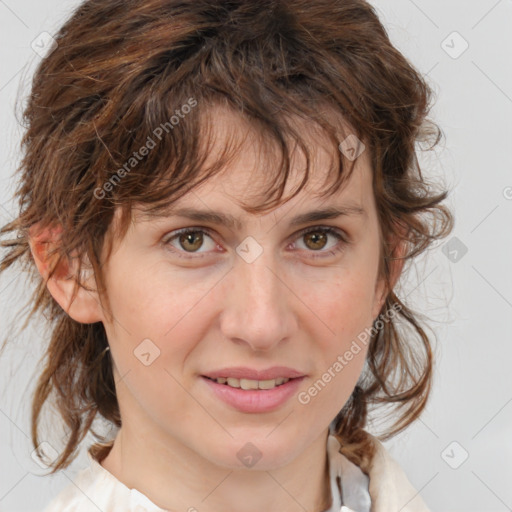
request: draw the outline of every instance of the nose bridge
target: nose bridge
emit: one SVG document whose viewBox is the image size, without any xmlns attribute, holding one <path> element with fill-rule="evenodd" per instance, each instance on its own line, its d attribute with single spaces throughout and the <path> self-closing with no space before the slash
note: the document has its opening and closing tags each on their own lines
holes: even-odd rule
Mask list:
<svg viewBox="0 0 512 512">
<path fill-rule="evenodd" d="M 283 306 L 283 285 L 281 281 L 278 277 L 278 272 L 275 262 L 275 258 L 270 257 L 264 258 L 262 255 L 259 259 L 251 263 L 239 263 L 238 267 L 238 275 L 242 275 L 242 281 L 245 285 L 241 291 L 243 300 L 251 302 L 252 312 L 260 311 L 266 314 L 266 310 L 271 308 L 275 311 Z"/>
<path fill-rule="evenodd" d="M 224 309 L 222 327 L 225 337 L 242 340 L 248 344 L 255 350 L 268 350 L 272 348 L 284 338 L 290 335 L 290 329 L 292 325 L 293 313 L 290 309 L 289 296 L 290 292 L 279 276 L 278 262 L 270 249 L 263 250 L 262 246 L 249 236 L 237 249 L 238 257 L 230 274 L 228 303 Z"/>
</svg>

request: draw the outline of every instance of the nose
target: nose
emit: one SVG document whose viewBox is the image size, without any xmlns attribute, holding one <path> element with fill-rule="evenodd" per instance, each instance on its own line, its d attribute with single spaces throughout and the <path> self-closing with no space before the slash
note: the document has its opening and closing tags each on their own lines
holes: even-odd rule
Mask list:
<svg viewBox="0 0 512 512">
<path fill-rule="evenodd" d="M 249 263 L 242 258 L 238 258 L 224 283 L 226 300 L 222 311 L 220 324 L 223 335 L 234 342 L 247 344 L 252 350 L 266 352 L 275 349 L 278 344 L 293 336 L 294 332 L 298 327 L 293 305 L 297 299 L 286 280 L 286 275 L 279 271 L 272 255 L 267 256 L 264 251 L 256 260 Z"/>
</svg>

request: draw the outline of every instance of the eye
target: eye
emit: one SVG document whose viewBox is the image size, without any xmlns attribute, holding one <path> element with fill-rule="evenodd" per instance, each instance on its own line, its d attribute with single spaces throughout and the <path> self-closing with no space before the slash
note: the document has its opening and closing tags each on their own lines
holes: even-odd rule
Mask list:
<svg viewBox="0 0 512 512">
<path fill-rule="evenodd" d="M 348 237 L 340 230 L 327 226 L 315 226 L 317 227 L 307 228 L 298 233 L 298 238 L 305 240 L 306 249 L 313 249 L 308 251 L 313 258 L 332 256 L 344 250 L 346 245 L 349 243 Z M 322 250 L 326 247 L 329 236 L 334 237 L 338 243 L 330 247 L 330 250 Z"/>
<path fill-rule="evenodd" d="M 181 257 L 190 257 L 179 253 L 187 252 L 193 254 L 198 253 L 197 249 L 199 249 L 203 244 L 205 234 L 212 241 L 212 247 L 213 249 L 216 245 L 211 237 L 208 230 L 201 228 L 186 228 L 172 232 L 170 237 L 164 240 L 164 245 L 170 245 L 178 250 L 172 252 L 175 252 Z M 175 240 L 179 245 L 178 247 L 172 244 Z M 184 251 L 180 249 L 186 249 Z"/>
<path fill-rule="evenodd" d="M 314 258 L 332 256 L 342 251 L 349 242 L 348 238 L 343 231 L 327 226 L 318 226 L 304 229 L 296 235 L 296 239 L 304 238 L 305 242 L 305 251 L 312 254 L 307 255 Z M 164 245 L 172 247 L 172 252 L 177 254 L 179 257 L 190 258 L 202 257 L 209 250 L 203 251 L 198 250 L 204 246 L 205 236 L 210 240 L 210 249 L 214 249 L 217 245 L 213 239 L 210 230 L 203 228 L 184 228 L 173 232 L 163 240 Z M 329 237 L 335 238 L 338 243 L 330 246 L 329 250 L 325 250 Z M 189 257 L 186 253 L 190 253 Z"/>
</svg>

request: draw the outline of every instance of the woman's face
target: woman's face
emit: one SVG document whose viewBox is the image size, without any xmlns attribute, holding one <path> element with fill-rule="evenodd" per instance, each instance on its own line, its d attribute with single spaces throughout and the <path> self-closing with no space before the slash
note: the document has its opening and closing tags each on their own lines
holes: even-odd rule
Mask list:
<svg viewBox="0 0 512 512">
<path fill-rule="evenodd" d="M 384 298 L 382 283 L 378 282 L 379 232 L 368 151 L 359 156 L 351 179 L 339 193 L 325 200 L 314 196 L 325 178 L 330 156 L 317 142 L 312 170 L 315 180 L 293 200 L 262 216 L 246 214 L 237 200 L 249 201 L 257 195 L 259 175 L 264 180 L 265 169 L 258 157 L 261 148 L 248 142 L 239 156 L 223 172 L 178 200 L 172 207 L 231 216 L 237 221 L 233 225 L 218 223 L 211 219 L 196 220 L 174 214 L 154 219 L 144 218 L 141 210 L 135 210 L 127 235 L 117 243 L 104 269 L 114 322 L 103 319 L 109 340 L 123 425 L 137 426 L 141 435 L 154 435 L 182 445 L 218 466 L 240 468 L 256 457 L 260 469 L 278 467 L 293 459 L 324 432 L 352 393 L 363 367 L 367 348 L 361 337 L 378 315 Z M 358 208 L 338 217 L 295 223 L 295 219 L 309 212 L 329 208 Z M 211 157 L 222 148 L 223 134 L 232 128 L 245 129 L 237 119 L 227 114 L 217 116 L 218 144 Z M 259 388 L 244 391 L 206 378 L 227 377 L 230 384 Z M 286 194 L 301 181 L 296 175 L 288 184 Z M 272 377 L 294 378 L 279 386 Z M 191 234 L 179 236 L 178 229 L 193 228 Z"/>
</svg>

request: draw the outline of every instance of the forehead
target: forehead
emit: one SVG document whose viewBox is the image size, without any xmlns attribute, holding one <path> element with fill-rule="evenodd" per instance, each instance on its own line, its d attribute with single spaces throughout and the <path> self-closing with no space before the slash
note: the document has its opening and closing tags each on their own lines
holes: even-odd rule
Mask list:
<svg viewBox="0 0 512 512">
<path fill-rule="evenodd" d="M 245 211 L 244 205 L 256 205 L 269 198 L 265 195 L 279 171 L 281 153 L 274 140 L 266 137 L 245 119 L 226 108 L 214 106 L 208 110 L 209 123 L 205 123 L 209 130 L 204 149 L 206 157 L 204 167 L 214 166 L 226 151 L 230 156 L 220 171 L 174 201 L 163 212 L 147 214 L 145 208 L 140 204 L 134 211 L 134 221 L 144 221 L 180 210 L 225 210 L 230 203 L 239 207 L 237 220 L 233 215 L 217 216 L 217 221 L 239 227 L 252 216 Z M 334 147 L 332 142 L 313 122 L 295 117 L 291 122 L 306 146 L 309 162 L 301 146 L 291 139 L 287 141 L 290 148 L 290 173 L 282 196 L 287 197 L 297 190 L 303 179 L 306 168 L 309 164 L 308 179 L 304 188 L 291 200 L 289 206 L 283 205 L 275 208 L 275 212 L 295 208 L 301 203 L 306 208 L 320 207 L 325 203 L 340 205 L 350 213 L 355 214 L 366 206 L 371 208 L 372 192 L 372 172 L 369 151 L 365 150 L 354 160 L 347 159 L 339 147 Z M 332 193 L 332 186 L 341 158 L 346 175 L 348 166 L 354 165 L 347 181 L 330 197 L 324 197 Z M 348 127 L 327 111 L 326 115 L 334 126 L 339 125 L 338 138 L 340 142 L 353 135 Z"/>
</svg>

